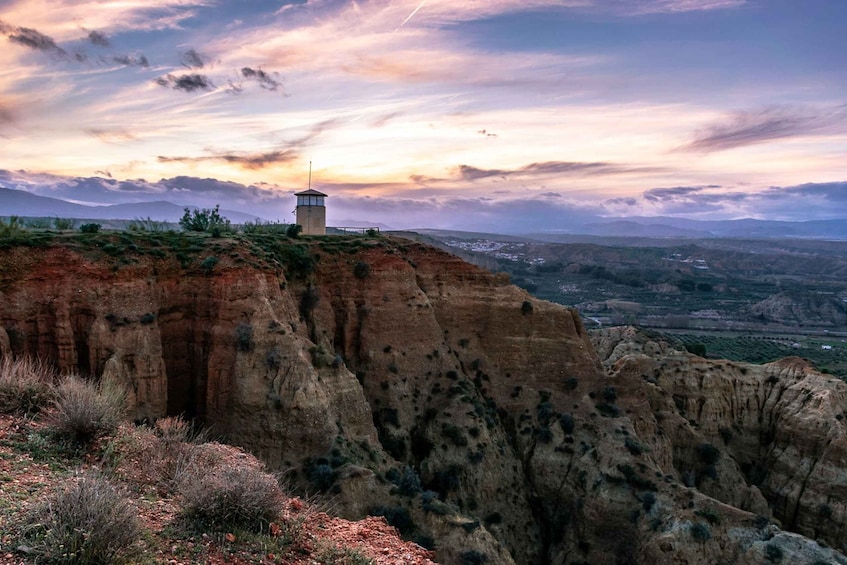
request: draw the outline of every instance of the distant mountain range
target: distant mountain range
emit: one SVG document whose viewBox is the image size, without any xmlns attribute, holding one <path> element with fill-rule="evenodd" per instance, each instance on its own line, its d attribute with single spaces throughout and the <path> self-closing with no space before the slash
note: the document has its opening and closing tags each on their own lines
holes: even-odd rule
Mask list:
<svg viewBox="0 0 847 565">
<path fill-rule="evenodd" d="M 748 219 L 707 221 L 670 217 L 643 217 L 599 218 L 593 217 L 588 223 L 572 226 L 568 233 L 548 232 L 510 236 L 518 239 L 522 237 L 546 241 L 566 241 L 580 235 L 602 237 L 702 239 L 707 238 L 796 238 L 847 239 L 847 219 L 820 220 L 796 222 Z M 177 222 L 184 214 L 184 207 L 167 201 L 158 201 L 98 206 L 83 205 L 54 198 L 40 196 L 24 191 L 0 187 L 0 217 L 16 216 L 27 217 L 58 217 L 79 219 L 128 220 L 146 217 L 158 221 Z M 235 224 L 262 220 L 260 216 L 225 209 L 220 212 Z M 422 230 L 417 231 L 439 236 L 450 234 L 465 238 L 484 235 L 448 230 Z M 381 223 L 347 219 L 342 221 L 340 225 L 369 227 L 378 226 L 384 230 L 391 228 Z"/>
<path fill-rule="evenodd" d="M 0 187 L 0 217 L 16 216 L 27 217 L 55 217 L 79 219 L 115 219 L 130 220 L 140 218 L 148 218 L 159 221 L 176 222 L 183 216 L 185 207 L 166 201 L 158 201 L 98 206 L 83 205 L 54 198 L 40 196 L 24 191 Z M 236 224 L 261 220 L 258 216 L 230 210 L 221 210 L 221 214 Z"/>
</svg>

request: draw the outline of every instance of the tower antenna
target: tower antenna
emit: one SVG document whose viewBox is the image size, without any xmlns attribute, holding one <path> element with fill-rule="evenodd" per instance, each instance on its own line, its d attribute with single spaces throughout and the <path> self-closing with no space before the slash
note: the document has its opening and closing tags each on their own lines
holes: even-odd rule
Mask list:
<svg viewBox="0 0 847 565">
<path fill-rule="evenodd" d="M 309 168 L 308 185 L 308 189 L 312 188 L 311 187 L 311 178 L 312 166 L 312 162 L 310 159 Z"/>
</svg>

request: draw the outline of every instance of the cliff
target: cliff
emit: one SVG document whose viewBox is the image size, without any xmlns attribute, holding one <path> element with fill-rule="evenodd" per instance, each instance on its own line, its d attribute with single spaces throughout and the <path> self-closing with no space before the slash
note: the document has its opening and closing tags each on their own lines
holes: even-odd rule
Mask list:
<svg viewBox="0 0 847 565">
<path fill-rule="evenodd" d="M 787 528 L 838 546 L 844 510 L 839 489 L 841 427 L 828 420 L 841 398 L 841 383 L 790 363 L 757 369 L 715 364 L 613 335 L 598 345 L 604 360 L 617 350 L 619 360 L 607 373 L 575 310 L 534 299 L 499 275 L 489 273 L 434 248 L 394 238 L 330 237 L 295 241 L 264 235 L 217 238 L 184 234 L 98 234 L 47 238 L 36 246 L 6 245 L 0 253 L 0 353 L 42 356 L 64 370 L 120 381 L 131 391 L 137 420 L 181 414 L 198 420 L 229 442 L 244 447 L 304 489 L 331 493 L 343 514 L 354 519 L 369 513 L 383 515 L 409 538 L 433 547 L 443 563 L 761 562 L 767 551 L 806 558 L 841 559 L 840 555 L 770 523 L 771 514 Z M 833 525 L 823 524 L 812 512 L 824 513 Z"/>
</svg>

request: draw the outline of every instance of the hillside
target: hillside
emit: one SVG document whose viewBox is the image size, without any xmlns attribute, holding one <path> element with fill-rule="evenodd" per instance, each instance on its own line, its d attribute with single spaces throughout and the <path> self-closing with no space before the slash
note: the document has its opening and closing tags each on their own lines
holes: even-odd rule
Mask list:
<svg viewBox="0 0 847 565">
<path fill-rule="evenodd" d="M 290 239 L 270 234 L 238 234 L 226 237 L 170 233 L 41 234 L 0 241 L 0 353 L 7 356 L 38 355 L 66 372 L 76 370 L 128 388 L 136 421 L 183 415 L 287 474 L 296 490 L 329 496 L 347 519 L 382 514 L 407 538 L 434 549 L 439 563 L 631 563 L 710 562 L 761 563 L 766 555 L 783 555 L 788 562 L 847 561 L 811 539 L 841 548 L 847 507 L 840 493 L 844 432 L 837 417 L 847 395 L 847 385 L 795 362 L 755 367 L 705 361 L 629 335 L 611 334 L 594 346 L 575 310 L 533 298 L 501 276 L 480 269 L 442 251 L 401 238 L 354 236 Z M 828 507 L 826 523 L 818 519 L 823 504 Z"/>
<path fill-rule="evenodd" d="M 441 242 L 476 264 L 509 273 L 516 284 L 545 299 L 578 308 L 584 317 L 603 325 L 629 323 L 659 328 L 733 330 L 772 332 L 847 331 L 846 305 L 847 243 L 842 241 L 640 238 L 635 235 L 629 240 L 595 238 L 592 242 L 546 243 L 468 234 L 464 238 L 457 235 L 439 236 Z"/>
</svg>

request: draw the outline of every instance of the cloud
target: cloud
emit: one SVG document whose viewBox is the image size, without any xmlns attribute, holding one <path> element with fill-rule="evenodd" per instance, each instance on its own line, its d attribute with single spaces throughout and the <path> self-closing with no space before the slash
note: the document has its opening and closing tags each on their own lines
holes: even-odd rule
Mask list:
<svg viewBox="0 0 847 565">
<path fill-rule="evenodd" d="M 181 59 L 182 65 L 190 69 L 193 68 L 203 68 L 205 65 L 205 57 L 201 56 L 195 49 L 192 48 L 187 51 L 183 53 Z"/>
<path fill-rule="evenodd" d="M 808 183 L 784 187 L 770 187 L 763 190 L 745 190 L 714 185 L 647 189 L 640 197 L 624 197 L 609 199 L 602 203 L 608 213 L 630 215 L 634 213 L 644 216 L 678 216 L 703 219 L 757 218 L 762 219 L 794 221 L 822 219 L 847 218 L 847 180 L 824 183 Z"/>
<path fill-rule="evenodd" d="M 300 154 L 293 150 L 283 150 L 257 154 L 235 153 L 223 153 L 211 156 L 191 157 L 175 157 L 159 156 L 158 161 L 162 163 L 182 162 L 197 163 L 215 161 L 225 162 L 237 165 L 243 168 L 253 170 L 262 169 L 272 165 L 290 162 L 298 158 Z"/>
<path fill-rule="evenodd" d="M 67 52 L 56 44 L 54 39 L 32 28 L 20 27 L 16 27 L 1 21 L 0 22 L 0 32 L 5 33 L 10 41 L 34 50 L 46 52 L 62 57 L 67 57 Z"/>
<path fill-rule="evenodd" d="M 90 31 L 86 39 L 92 44 L 99 47 L 109 47 L 111 44 L 107 36 L 101 32 L 95 31 Z"/>
<path fill-rule="evenodd" d="M 834 108 L 820 110 L 804 108 L 771 107 L 753 111 L 735 112 L 719 123 L 711 125 L 697 133 L 693 141 L 678 150 L 696 152 L 715 152 L 787 138 L 836 134 L 847 132 L 847 105 Z"/>
<path fill-rule="evenodd" d="M 239 152 L 208 150 L 209 155 L 193 156 L 158 156 L 157 160 L 161 163 L 192 163 L 215 162 L 229 163 L 248 170 L 259 170 L 272 166 L 291 162 L 300 158 L 301 151 L 325 131 L 341 122 L 335 119 L 330 119 L 315 124 L 305 133 L 284 143 L 270 151 L 264 152 Z"/>
<path fill-rule="evenodd" d="M 128 130 L 117 128 L 89 128 L 84 130 L 87 134 L 107 143 L 120 143 L 130 141 L 134 141 L 138 138 Z"/>
<path fill-rule="evenodd" d="M 534 163 L 515 169 L 482 169 L 466 165 L 460 165 L 456 170 L 456 176 L 462 180 L 471 181 L 495 177 L 505 178 L 512 177 L 558 175 L 597 175 L 620 174 L 638 171 L 656 170 L 655 168 L 641 167 L 602 162 L 576 162 L 551 161 L 547 162 Z"/>
<path fill-rule="evenodd" d="M 101 0 L 2 0 L 3 15 L 10 21 L 26 21 L 30 27 L 47 30 L 61 41 L 69 41 L 78 39 L 80 27 L 105 35 L 129 31 L 157 31 L 180 28 L 186 20 L 194 17 L 198 8 L 211 5 L 212 0 L 126 0 L 105 2 Z"/>
<path fill-rule="evenodd" d="M 147 58 L 143 53 L 136 56 L 132 55 L 123 55 L 113 56 L 112 60 L 117 63 L 126 66 L 137 66 L 145 68 L 149 68 L 150 64 Z"/>
<path fill-rule="evenodd" d="M 264 71 L 260 69 L 256 69 L 249 67 L 243 67 L 241 70 L 241 76 L 248 80 L 254 80 L 258 82 L 262 88 L 273 91 L 275 91 L 281 86 L 280 82 Z"/>
<path fill-rule="evenodd" d="M 595 0 L 586 3 L 586 7 L 592 10 L 608 12 L 621 16 L 638 16 L 652 14 L 669 14 L 690 12 L 720 10 L 736 8 L 747 4 L 747 0 Z"/>
<path fill-rule="evenodd" d="M 687 197 L 691 195 L 701 193 L 707 189 L 716 189 L 721 187 L 717 185 L 705 185 L 703 186 L 685 186 L 665 188 L 655 188 L 644 192 L 642 197 L 646 200 L 655 202 L 679 199 L 681 197 Z"/>
<path fill-rule="evenodd" d="M 208 77 L 204 74 L 190 73 L 192 74 L 173 75 L 171 74 L 155 79 L 155 82 L 161 86 L 170 87 L 175 90 L 179 90 L 190 93 L 202 90 L 206 91 L 214 89 L 214 85 Z"/>
</svg>

